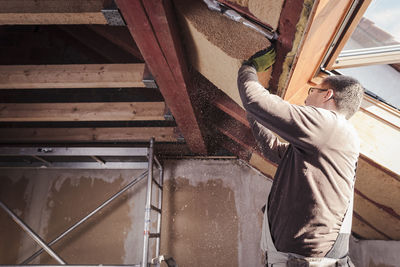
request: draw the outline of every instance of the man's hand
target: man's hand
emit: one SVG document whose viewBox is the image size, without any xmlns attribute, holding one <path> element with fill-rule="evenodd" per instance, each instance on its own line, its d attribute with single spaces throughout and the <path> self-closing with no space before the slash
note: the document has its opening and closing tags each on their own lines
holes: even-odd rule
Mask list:
<svg viewBox="0 0 400 267">
<path fill-rule="evenodd" d="M 268 48 L 260 51 L 254 54 L 246 63 L 250 63 L 251 64 L 255 67 L 257 72 L 263 72 L 268 70 L 273 64 L 275 62 L 276 54 L 275 50 L 273 46 L 271 46 Z"/>
</svg>

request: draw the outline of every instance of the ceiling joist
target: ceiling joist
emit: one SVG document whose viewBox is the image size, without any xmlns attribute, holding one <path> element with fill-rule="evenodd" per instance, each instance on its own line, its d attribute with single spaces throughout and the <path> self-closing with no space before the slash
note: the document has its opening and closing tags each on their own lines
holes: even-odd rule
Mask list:
<svg viewBox="0 0 400 267">
<path fill-rule="evenodd" d="M 145 64 L 82 64 L 60 65 L 24 65 L 0 66 L 0 89 L 23 89 L 46 88 L 96 88 L 119 87 L 145 87 L 143 80 L 145 73 Z"/>
<path fill-rule="evenodd" d="M 0 143 L 44 143 L 55 142 L 59 143 L 82 142 L 148 142 L 149 139 L 153 137 L 159 142 L 177 142 L 177 136 L 175 127 L 124 127 L 102 128 L 97 128 L 9 128 L 1 129 L 0 134 Z"/>
<path fill-rule="evenodd" d="M 38 1 L 34 0 L 20 0 L 16 1 L 0 0 L 0 25 L 11 25 L 24 24 L 28 25 L 43 24 L 108 24 L 101 10 L 103 9 L 103 0 L 87 0 L 83 1 L 77 0 L 42 0 Z"/>
<path fill-rule="evenodd" d="M 9 121 L 90 121 L 117 121 L 148 120 L 164 120 L 165 106 L 164 102 L 130 102 L 108 103 L 27 103 L 0 103 L 0 121 L 4 122 Z"/>
</svg>

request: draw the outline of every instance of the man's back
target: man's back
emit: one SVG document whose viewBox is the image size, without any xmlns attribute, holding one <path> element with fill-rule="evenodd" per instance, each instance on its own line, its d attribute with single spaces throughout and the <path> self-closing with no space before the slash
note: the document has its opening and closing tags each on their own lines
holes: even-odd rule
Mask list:
<svg viewBox="0 0 400 267">
<path fill-rule="evenodd" d="M 338 235 L 340 227 L 347 209 L 353 188 L 356 164 L 359 153 L 359 142 L 356 132 L 344 116 L 334 111 L 310 106 L 302 106 L 292 105 L 277 96 L 271 94 L 259 84 L 254 67 L 243 65 L 239 71 L 238 82 L 239 92 L 255 137 L 264 155 L 271 160 L 279 164 L 269 198 L 268 217 L 271 233 L 277 251 L 296 253 L 304 256 L 323 257 L 330 250 Z M 279 135 L 289 143 L 281 143 L 272 131 Z"/>
<path fill-rule="evenodd" d="M 279 164 L 269 198 L 268 220 L 271 226 L 271 232 L 276 248 L 283 252 L 290 252 L 306 256 L 323 257 L 330 250 L 338 235 L 339 230 L 350 200 L 355 174 L 355 166 L 358 158 L 359 148 L 359 141 L 354 129 L 344 117 L 334 112 L 318 108 L 293 106 L 298 111 L 293 117 L 293 123 L 304 125 L 298 131 L 293 133 L 293 137 L 300 140 L 288 147 Z M 306 134 L 311 130 L 313 134 Z"/>
</svg>

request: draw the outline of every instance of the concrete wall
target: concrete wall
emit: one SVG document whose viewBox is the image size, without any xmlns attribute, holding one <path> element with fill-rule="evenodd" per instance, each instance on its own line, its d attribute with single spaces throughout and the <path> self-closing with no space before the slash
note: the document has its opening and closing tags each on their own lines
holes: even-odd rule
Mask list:
<svg viewBox="0 0 400 267">
<path fill-rule="evenodd" d="M 259 248 L 262 215 L 261 208 L 265 202 L 272 182 L 258 172 L 237 160 L 169 160 L 164 163 L 165 175 L 161 253 L 173 256 L 179 266 L 263 266 L 263 260 Z M 47 241 L 51 240 L 96 207 L 138 175 L 142 171 L 114 170 L 3 170 L 0 174 L 0 199 L 27 222 L 31 227 Z M 54 247 L 61 257 L 70 264 L 121 264 L 140 263 L 142 254 L 143 219 L 145 188 L 144 179 L 114 203 L 76 230 Z M 34 252 L 37 248 L 33 241 L 11 221 L 4 211 L 0 209 L 0 264 L 14 264 L 19 263 Z M 353 239 L 351 245 L 351 254 L 356 266 L 395 266 L 399 261 L 399 242 L 391 241 L 362 241 Z M 56 263 L 45 254 L 34 263 L 49 264 Z"/>
<path fill-rule="evenodd" d="M 162 235 L 162 253 L 173 256 L 180 266 L 262 266 L 262 257 L 258 248 L 261 228 L 261 208 L 266 199 L 272 181 L 236 160 L 182 160 L 165 162 L 165 181 Z M 114 170 L 14 170 L 10 169 L 0 172 L 0 198 L 45 240 L 50 241 L 96 207 L 130 181 L 132 176 L 136 176 L 142 171 Z M 145 192 L 145 179 L 113 203 L 53 247 L 65 261 L 71 264 L 120 264 L 137 263 L 141 261 L 143 237 L 143 219 Z M 0 209 L 0 264 L 18 264 L 32 254 L 39 247 Z M 44 253 L 35 263 L 40 264 L 56 263 Z"/>
</svg>

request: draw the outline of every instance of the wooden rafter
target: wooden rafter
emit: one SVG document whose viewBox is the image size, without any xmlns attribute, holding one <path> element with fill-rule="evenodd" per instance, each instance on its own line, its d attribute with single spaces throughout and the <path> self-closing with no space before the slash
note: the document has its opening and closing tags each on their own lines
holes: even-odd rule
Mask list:
<svg viewBox="0 0 400 267">
<path fill-rule="evenodd" d="M 190 97 L 186 66 L 184 65 L 183 54 L 177 34 L 177 28 L 173 25 L 175 18 L 174 18 L 170 1 L 158 1 L 148 0 L 144 1 L 136 0 L 117 0 L 116 2 L 124 17 L 129 29 L 153 75 L 154 75 L 162 93 L 167 105 L 171 111 L 192 152 L 196 153 L 205 154 L 207 150 L 200 128 L 198 121 L 191 103 Z"/>
<path fill-rule="evenodd" d="M 146 87 L 142 81 L 145 69 L 145 64 L 139 64 L 88 64 L 58 65 L 24 65 L 0 66 L 0 89 L 18 89 L 41 88 L 87 88 L 128 87 Z"/>
</svg>

